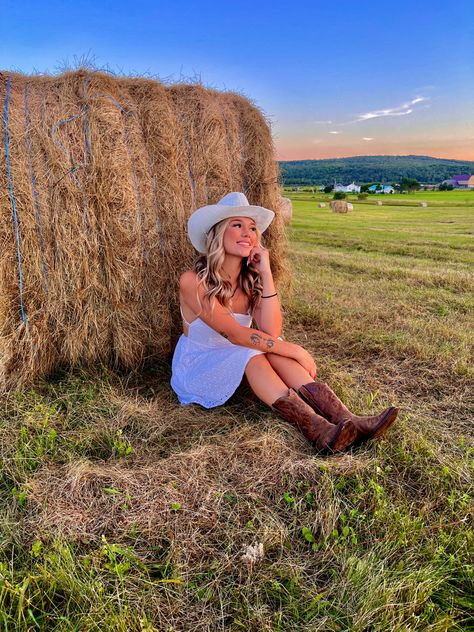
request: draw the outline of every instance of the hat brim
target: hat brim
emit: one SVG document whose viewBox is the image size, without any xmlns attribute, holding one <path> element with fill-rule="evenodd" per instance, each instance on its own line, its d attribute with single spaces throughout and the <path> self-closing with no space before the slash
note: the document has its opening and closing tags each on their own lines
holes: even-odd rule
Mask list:
<svg viewBox="0 0 474 632">
<path fill-rule="evenodd" d="M 196 250 L 201 253 L 205 253 L 206 249 L 206 236 L 210 229 L 217 223 L 225 219 L 233 217 L 249 217 L 254 219 L 259 230 L 263 233 L 268 227 L 275 217 L 275 213 L 272 211 L 263 207 L 250 205 L 241 207 L 237 206 L 226 206 L 217 204 L 215 205 L 207 205 L 196 210 L 190 217 L 188 221 L 188 234 L 191 242 Z"/>
</svg>

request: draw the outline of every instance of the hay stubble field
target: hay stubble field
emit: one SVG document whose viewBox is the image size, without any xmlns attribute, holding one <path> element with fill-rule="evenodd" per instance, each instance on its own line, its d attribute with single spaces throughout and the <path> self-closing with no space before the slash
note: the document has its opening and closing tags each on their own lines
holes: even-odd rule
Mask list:
<svg viewBox="0 0 474 632">
<path fill-rule="evenodd" d="M 290 262 L 294 274 L 293 295 L 285 301 L 286 337 L 315 353 L 320 375 L 359 413 L 395 403 L 401 409 L 399 420 L 385 440 L 331 458 L 316 454 L 303 438 L 241 388 L 226 406 L 210 411 L 179 407 L 169 385 L 169 364 L 150 366 L 144 374 L 119 374 L 106 369 L 57 374 L 24 391 L 13 391 L 3 398 L 0 431 L 1 460 L 0 619 L 4 630 L 214 630 L 435 631 L 472 629 L 474 612 L 472 477 L 474 465 L 473 414 L 474 234 L 474 193 L 434 194 L 395 197 L 381 207 L 355 202 L 354 212 L 342 216 L 316 206 L 323 198 L 304 192 L 293 194 L 294 218 L 289 230 Z M 422 197 L 430 203 L 426 209 L 415 205 Z M 254 558 L 247 547 L 262 544 Z"/>
</svg>

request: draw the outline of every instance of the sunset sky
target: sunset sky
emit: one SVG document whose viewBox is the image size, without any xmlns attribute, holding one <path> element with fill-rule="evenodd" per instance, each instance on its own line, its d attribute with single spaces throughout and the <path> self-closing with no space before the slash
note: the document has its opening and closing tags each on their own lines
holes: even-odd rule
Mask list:
<svg viewBox="0 0 474 632">
<path fill-rule="evenodd" d="M 472 0 L 458 0 L 454 5 L 436 0 L 363 1 L 356 3 L 347 0 L 284 2 L 280 0 L 216 0 L 134 1 L 37 2 L 1 0 L 0 68 L 6 70 L 53 72 L 84 57 L 117 73 L 148 74 L 169 82 L 187 79 L 200 79 L 206 86 L 242 92 L 262 109 L 272 125 L 278 159 L 305 159 L 377 154 L 421 154 L 439 157 L 474 160 L 474 5 Z"/>
</svg>

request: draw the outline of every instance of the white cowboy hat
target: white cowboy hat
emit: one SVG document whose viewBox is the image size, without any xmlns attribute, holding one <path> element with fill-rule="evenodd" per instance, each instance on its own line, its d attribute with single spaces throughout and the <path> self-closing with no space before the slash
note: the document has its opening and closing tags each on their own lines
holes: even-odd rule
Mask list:
<svg viewBox="0 0 474 632">
<path fill-rule="evenodd" d="M 272 221 L 275 215 L 274 211 L 258 206 L 250 205 L 245 195 L 240 192 L 231 192 L 226 195 L 214 205 L 208 205 L 195 210 L 189 218 L 188 223 L 188 233 L 190 240 L 197 251 L 204 254 L 206 250 L 206 236 L 210 229 L 217 223 L 224 219 L 235 217 L 250 217 L 254 219 L 259 230 L 263 233 L 268 227 Z"/>
</svg>

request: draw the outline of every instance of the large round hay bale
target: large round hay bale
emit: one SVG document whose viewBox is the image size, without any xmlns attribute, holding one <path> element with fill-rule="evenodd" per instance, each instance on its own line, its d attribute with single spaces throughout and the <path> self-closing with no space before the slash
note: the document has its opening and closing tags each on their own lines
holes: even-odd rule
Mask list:
<svg viewBox="0 0 474 632">
<path fill-rule="evenodd" d="M 326 204 L 324 203 L 319 203 L 318 206 L 320 208 L 325 208 L 326 206 Z"/>
<path fill-rule="evenodd" d="M 292 203 L 291 199 L 286 197 L 280 197 L 279 202 L 279 211 L 282 216 L 284 221 L 287 225 L 291 223 L 293 214 Z"/>
<path fill-rule="evenodd" d="M 196 254 L 186 236 L 186 220 L 197 206 L 215 202 L 230 190 L 245 191 L 250 203 L 274 209 L 278 216 L 264 235 L 277 281 L 283 269 L 284 223 L 279 203 L 278 174 L 269 127 L 261 112 L 244 97 L 189 84 L 166 87 L 156 81 L 138 78 L 118 78 L 99 72 L 80 70 L 56 76 L 26 76 L 16 73 L 0 73 L 0 100 L 3 114 L 0 156 L 0 385 L 9 387 L 62 366 L 103 362 L 134 368 L 146 360 L 168 356 L 179 333 L 177 291 L 179 274 L 191 264 Z"/>
<path fill-rule="evenodd" d="M 332 210 L 332 212 L 339 213 L 347 213 L 347 212 L 352 210 L 353 209 L 353 205 L 343 200 L 332 200 L 330 203 L 330 207 Z"/>
<path fill-rule="evenodd" d="M 426 207 L 428 206 L 427 202 L 420 202 L 419 205 L 421 207 Z"/>
<path fill-rule="evenodd" d="M 377 206 L 382 206 L 383 202 L 381 200 L 377 200 L 376 203 Z"/>
</svg>

